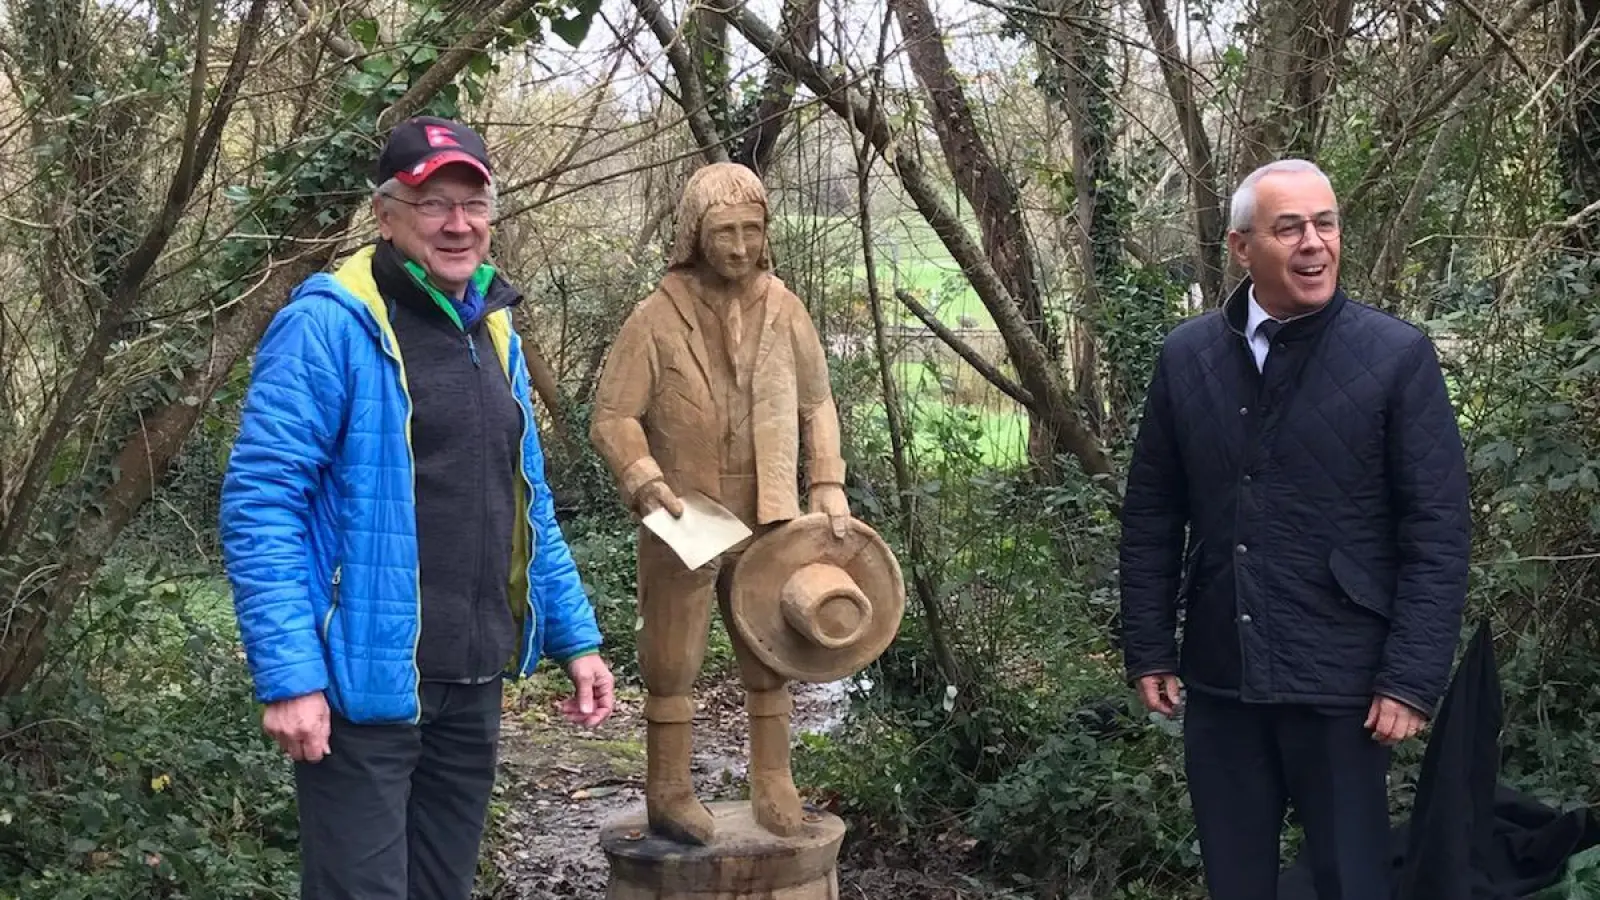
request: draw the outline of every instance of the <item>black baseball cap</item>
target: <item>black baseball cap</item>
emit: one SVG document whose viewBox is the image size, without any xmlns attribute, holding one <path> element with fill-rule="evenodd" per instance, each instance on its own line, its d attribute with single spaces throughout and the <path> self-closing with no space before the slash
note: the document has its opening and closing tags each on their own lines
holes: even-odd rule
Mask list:
<svg viewBox="0 0 1600 900">
<path fill-rule="evenodd" d="M 438 117 L 422 116 L 406 120 L 393 129 L 378 161 L 377 183 L 381 185 L 392 177 L 411 187 L 419 185 L 444 166 L 456 163 L 468 165 L 481 174 L 485 181 L 492 180 L 487 148 L 481 136 L 463 124 Z"/>
</svg>

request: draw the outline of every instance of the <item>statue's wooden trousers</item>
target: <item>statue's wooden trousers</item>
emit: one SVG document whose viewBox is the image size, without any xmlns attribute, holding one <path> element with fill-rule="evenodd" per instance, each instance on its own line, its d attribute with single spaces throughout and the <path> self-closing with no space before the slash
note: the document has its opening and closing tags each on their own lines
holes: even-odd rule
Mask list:
<svg viewBox="0 0 1600 900">
<path fill-rule="evenodd" d="M 752 526 L 753 538 L 699 569 L 689 570 L 668 546 L 642 527 L 638 539 L 639 612 L 644 622 L 638 638 L 639 663 L 647 691 L 648 754 L 647 807 L 652 828 L 668 836 L 695 843 L 708 843 L 713 829 L 710 815 L 695 797 L 690 776 L 694 681 L 703 664 L 714 597 L 727 624 L 731 576 L 741 550 L 773 526 Z M 792 702 L 785 679 L 761 662 L 730 623 L 728 628 L 745 690 L 751 742 L 750 784 L 756 822 L 779 835 L 793 834 L 803 826 L 803 815 L 790 768 L 789 729 Z M 726 478 L 723 504 L 749 524 L 754 504 L 749 479 Z"/>
</svg>

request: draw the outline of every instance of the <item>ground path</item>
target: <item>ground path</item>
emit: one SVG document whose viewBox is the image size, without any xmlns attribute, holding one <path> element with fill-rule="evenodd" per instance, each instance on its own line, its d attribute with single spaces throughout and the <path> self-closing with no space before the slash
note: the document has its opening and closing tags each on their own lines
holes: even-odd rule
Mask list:
<svg viewBox="0 0 1600 900">
<path fill-rule="evenodd" d="M 507 700 L 501 770 L 492 815 L 494 871 L 486 897 L 497 900 L 604 900 L 607 864 L 596 840 L 603 824 L 623 812 L 642 806 L 645 756 L 642 697 L 624 692 L 613 717 L 596 731 L 580 733 L 553 721 L 553 696 L 536 688 Z M 735 678 L 725 677 L 699 688 L 696 721 L 694 774 L 701 799 L 738 799 L 744 788 L 745 744 L 743 693 Z M 842 899 L 892 897 L 898 900 L 973 900 L 991 896 L 957 873 L 940 875 L 847 856 L 840 869 Z M 836 722 L 844 702 L 841 689 L 831 685 L 796 686 L 795 728 L 800 731 L 824 731 Z"/>
</svg>

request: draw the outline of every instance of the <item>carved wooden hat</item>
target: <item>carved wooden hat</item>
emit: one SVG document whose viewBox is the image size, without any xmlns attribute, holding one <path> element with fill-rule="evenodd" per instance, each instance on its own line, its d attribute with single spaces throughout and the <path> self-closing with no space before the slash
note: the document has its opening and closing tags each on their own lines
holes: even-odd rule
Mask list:
<svg viewBox="0 0 1600 900">
<path fill-rule="evenodd" d="M 813 513 L 787 522 L 753 542 L 740 558 L 731 579 L 731 624 L 763 663 L 787 679 L 821 684 L 855 674 L 878 657 L 895 637 L 904 611 L 905 593 L 901 570 L 890 548 L 872 528 L 851 517 L 845 537 L 835 537 L 827 514 Z"/>
</svg>

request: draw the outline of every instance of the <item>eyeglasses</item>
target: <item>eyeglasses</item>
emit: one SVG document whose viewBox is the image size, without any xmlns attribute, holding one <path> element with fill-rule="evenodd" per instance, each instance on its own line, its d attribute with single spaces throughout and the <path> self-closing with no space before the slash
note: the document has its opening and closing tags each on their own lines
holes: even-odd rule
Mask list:
<svg viewBox="0 0 1600 900">
<path fill-rule="evenodd" d="M 1304 241 L 1307 223 L 1312 224 L 1319 237 L 1325 241 L 1330 241 L 1338 237 L 1342 231 L 1338 213 L 1328 212 L 1309 219 L 1301 216 L 1286 216 L 1275 221 L 1269 230 L 1280 244 L 1291 247 L 1297 246 Z M 1247 232 L 1252 229 L 1242 229 Z"/>
<path fill-rule="evenodd" d="M 462 201 L 452 201 L 439 197 L 427 197 L 420 201 L 412 201 L 390 194 L 384 194 L 388 198 L 415 208 L 424 219 L 441 220 L 448 218 L 456 207 L 461 208 L 468 219 L 475 220 L 487 220 L 492 213 L 494 207 L 487 198 L 473 198 Z"/>
</svg>

